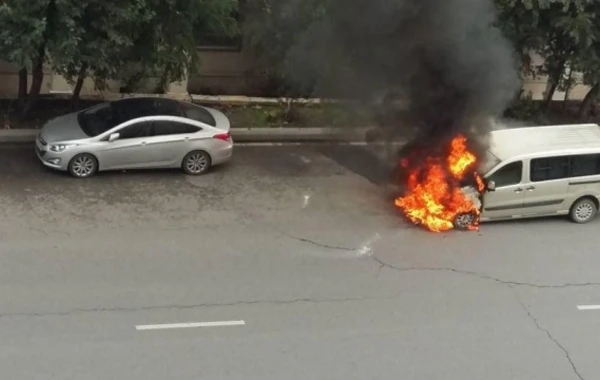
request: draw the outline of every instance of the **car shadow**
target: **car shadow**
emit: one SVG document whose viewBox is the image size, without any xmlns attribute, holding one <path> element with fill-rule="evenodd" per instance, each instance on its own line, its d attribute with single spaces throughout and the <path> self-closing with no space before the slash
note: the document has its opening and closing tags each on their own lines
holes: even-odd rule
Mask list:
<svg viewBox="0 0 600 380">
<path fill-rule="evenodd" d="M 481 226 L 511 225 L 537 225 L 552 224 L 557 222 L 557 221 L 566 223 L 571 225 L 575 225 L 569 220 L 568 216 L 562 215 L 553 216 L 534 218 L 512 219 L 498 220 L 490 221 L 481 223 Z"/>
<path fill-rule="evenodd" d="M 319 152 L 349 170 L 365 178 L 375 185 L 384 185 L 390 183 L 394 169 L 387 164 L 364 146 L 359 146 L 347 144 L 323 144 L 316 148 Z"/>
</svg>

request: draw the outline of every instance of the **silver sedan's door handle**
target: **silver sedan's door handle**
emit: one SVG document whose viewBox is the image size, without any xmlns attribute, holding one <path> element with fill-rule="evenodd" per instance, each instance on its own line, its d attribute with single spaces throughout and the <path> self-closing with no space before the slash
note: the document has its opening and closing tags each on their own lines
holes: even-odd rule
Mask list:
<svg viewBox="0 0 600 380">
<path fill-rule="evenodd" d="M 535 190 L 535 187 L 533 186 L 531 186 L 525 189 L 528 191 L 531 191 Z"/>
<path fill-rule="evenodd" d="M 517 193 L 524 191 L 522 190 L 524 189 L 519 188 L 518 188 L 513 191 Z"/>
</svg>

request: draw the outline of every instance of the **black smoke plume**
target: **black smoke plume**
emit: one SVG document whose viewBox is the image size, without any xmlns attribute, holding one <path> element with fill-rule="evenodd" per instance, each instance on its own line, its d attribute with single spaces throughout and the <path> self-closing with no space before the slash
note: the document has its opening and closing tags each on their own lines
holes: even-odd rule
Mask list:
<svg viewBox="0 0 600 380">
<path fill-rule="evenodd" d="M 413 146 L 423 146 L 430 151 L 446 148 L 448 140 L 460 133 L 471 135 L 485 135 L 489 127 L 488 120 L 502 113 L 517 91 L 519 82 L 512 47 L 496 26 L 496 10 L 491 0 L 320 0 L 322 9 L 291 47 L 288 54 L 288 73 L 298 87 L 310 85 L 317 95 L 342 97 L 370 104 L 383 99 L 383 105 L 389 117 L 384 123 L 390 137 L 407 136 L 414 142 Z M 286 12 L 294 12 L 295 7 L 312 0 L 270 0 L 286 2 Z"/>
</svg>

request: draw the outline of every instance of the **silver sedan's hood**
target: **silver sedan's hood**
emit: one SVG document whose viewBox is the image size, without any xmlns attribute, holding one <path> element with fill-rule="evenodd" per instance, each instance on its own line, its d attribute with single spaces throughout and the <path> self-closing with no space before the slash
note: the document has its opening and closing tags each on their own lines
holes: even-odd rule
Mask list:
<svg viewBox="0 0 600 380">
<path fill-rule="evenodd" d="M 78 113 L 73 113 L 65 115 L 53 119 L 47 122 L 41 129 L 41 136 L 47 143 L 82 139 L 89 138 L 81 128 L 78 122 Z"/>
</svg>

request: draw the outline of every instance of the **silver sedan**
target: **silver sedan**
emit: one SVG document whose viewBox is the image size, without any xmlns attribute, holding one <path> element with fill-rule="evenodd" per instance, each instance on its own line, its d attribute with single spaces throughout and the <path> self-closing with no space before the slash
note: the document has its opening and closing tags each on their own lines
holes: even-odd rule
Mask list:
<svg viewBox="0 0 600 380">
<path fill-rule="evenodd" d="M 195 175 L 204 174 L 212 166 L 227 162 L 232 157 L 233 143 L 230 134 L 230 122 L 224 114 L 216 110 L 170 99 L 145 97 L 124 99 L 100 104 L 82 111 L 62 116 L 49 121 L 42 128 L 36 140 L 36 154 L 45 166 L 62 171 L 67 171 L 76 178 L 84 178 L 89 177 L 101 170 L 145 169 L 158 168 L 181 168 L 186 174 Z"/>
</svg>

